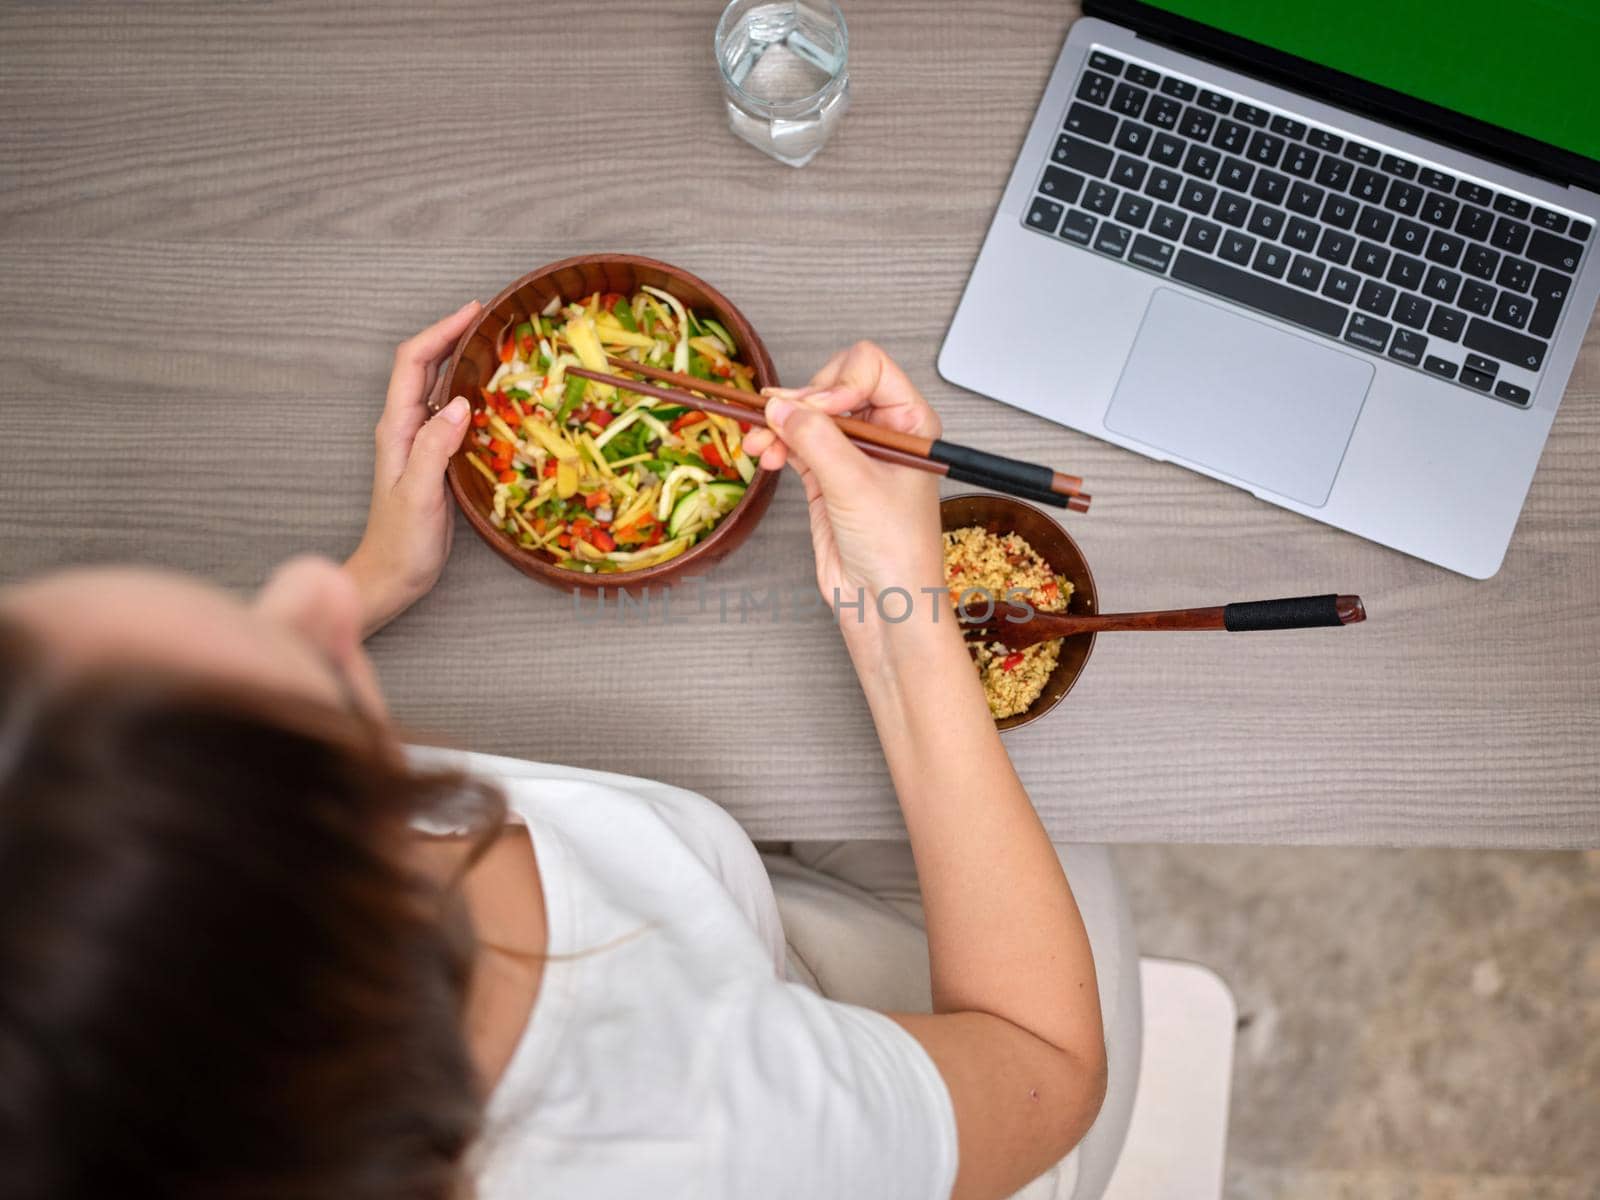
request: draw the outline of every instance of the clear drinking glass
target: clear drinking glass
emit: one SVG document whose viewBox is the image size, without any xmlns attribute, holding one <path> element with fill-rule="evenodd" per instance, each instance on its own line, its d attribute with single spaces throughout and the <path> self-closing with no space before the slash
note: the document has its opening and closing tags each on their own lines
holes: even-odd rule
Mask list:
<svg viewBox="0 0 1600 1200">
<path fill-rule="evenodd" d="M 812 4 L 794 0 L 734 0 L 725 9 L 716 28 L 715 47 L 732 132 L 786 165 L 802 167 L 814 157 L 848 107 L 848 34 L 844 18 L 836 4 Z"/>
</svg>

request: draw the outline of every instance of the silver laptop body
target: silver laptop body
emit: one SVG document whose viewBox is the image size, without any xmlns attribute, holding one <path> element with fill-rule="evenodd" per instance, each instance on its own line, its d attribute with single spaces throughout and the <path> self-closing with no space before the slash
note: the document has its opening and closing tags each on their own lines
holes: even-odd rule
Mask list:
<svg viewBox="0 0 1600 1200">
<path fill-rule="evenodd" d="M 1345 230 L 1366 258 L 1337 267 L 1341 229 L 1307 213 L 1333 257 L 1318 257 L 1302 222 L 1299 250 L 1284 241 L 1285 194 L 1267 215 L 1260 234 L 1227 196 L 1146 195 L 1154 176 L 1122 187 L 1073 167 L 1105 162 L 1092 137 L 1062 142 L 1091 54 L 1156 73 L 1173 92 L 1222 97 L 1291 132 L 1297 122 L 1321 143 L 1404 157 L 1426 180 L 1447 177 L 1469 196 L 1495 194 L 1508 211 L 1542 213 L 1554 228 L 1591 229 L 1600 218 L 1600 196 L 1533 177 L 1165 47 L 1109 22 L 1083 17 L 1070 30 L 941 350 L 937 368 L 947 381 L 1159 460 L 1180 464 L 1276 504 L 1466 575 L 1486 579 L 1499 569 L 1600 290 L 1592 231 L 1573 262 L 1563 240 L 1542 232 L 1521 248 L 1553 265 L 1497 250 L 1498 273 L 1468 238 L 1465 252 L 1479 257 L 1447 269 L 1421 252 L 1425 245 L 1449 263 L 1451 222 L 1431 227 L 1414 257 L 1380 264 L 1368 240 L 1399 256 L 1389 241 Z M 1563 286 L 1554 303 L 1555 329 L 1530 350 L 1529 310 Z M 1177 229 L 1176 212 L 1202 244 L 1151 237 L 1152 219 Z M 1076 189 L 1075 178 L 1103 185 L 1052 207 L 1041 187 Z M 1114 208 L 1107 190 L 1148 200 L 1141 212 Z M 1064 210 L 1078 213 L 1072 230 L 1034 228 Z M 1224 247 L 1194 223 L 1198 210 L 1229 239 Z M 1428 329 L 1453 308 L 1455 340 Z M 1274 289 L 1270 305 L 1257 304 L 1252 272 Z M 1090 234 L 1086 201 L 1105 208 Z M 1080 105 L 1074 120 L 1094 126 L 1103 121 Z M 1241 223 L 1215 220 L 1226 201 Z M 1475 263 L 1491 275 L 1483 280 L 1462 269 Z M 1374 315 L 1383 299 L 1406 306 Z M 1295 320 L 1272 314 L 1286 300 Z"/>
</svg>

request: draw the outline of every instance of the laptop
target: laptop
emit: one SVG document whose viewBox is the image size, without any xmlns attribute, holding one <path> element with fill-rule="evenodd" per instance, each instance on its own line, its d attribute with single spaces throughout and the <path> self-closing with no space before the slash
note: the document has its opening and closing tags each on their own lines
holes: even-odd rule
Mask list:
<svg viewBox="0 0 1600 1200">
<path fill-rule="evenodd" d="M 1595 228 L 1600 215 L 1600 98 L 1592 81 L 1600 53 L 1600 4 L 1477 0 L 1343 0 L 1338 5 L 1247 0 L 1084 0 L 1085 17 L 1071 27 L 938 357 L 946 380 L 1137 452 L 1242 487 L 1262 499 L 1475 578 L 1498 571 L 1600 291 Z"/>
</svg>

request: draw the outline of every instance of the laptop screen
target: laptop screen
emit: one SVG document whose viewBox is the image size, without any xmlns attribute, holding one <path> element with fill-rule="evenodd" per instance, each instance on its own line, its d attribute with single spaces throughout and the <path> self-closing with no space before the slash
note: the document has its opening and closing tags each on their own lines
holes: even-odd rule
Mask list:
<svg viewBox="0 0 1600 1200">
<path fill-rule="evenodd" d="M 1340 0 L 1338 4 L 1263 0 L 1151 0 L 1151 6 L 1589 158 L 1600 161 L 1600 100 L 1594 92 L 1595 65 L 1600 62 L 1600 3 L 1592 0 L 1438 0 Z"/>
</svg>

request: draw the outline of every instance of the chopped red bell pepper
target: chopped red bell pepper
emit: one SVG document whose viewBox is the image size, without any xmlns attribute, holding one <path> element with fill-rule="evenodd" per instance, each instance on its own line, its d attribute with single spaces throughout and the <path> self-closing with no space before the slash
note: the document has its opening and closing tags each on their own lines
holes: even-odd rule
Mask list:
<svg viewBox="0 0 1600 1200">
<path fill-rule="evenodd" d="M 556 459 L 552 458 L 546 461 L 542 473 L 542 477 L 547 478 L 554 476 L 557 471 L 557 464 Z"/>
<path fill-rule="evenodd" d="M 700 457 L 711 467 L 719 471 L 726 469 L 727 465 L 722 459 L 720 454 L 714 444 L 708 443 L 699 448 Z"/>
<path fill-rule="evenodd" d="M 590 414 L 588 419 L 603 429 L 609 425 L 616 415 L 610 409 L 596 407 Z"/>
<path fill-rule="evenodd" d="M 603 552 L 609 552 L 616 549 L 616 543 L 612 536 L 604 530 L 597 528 L 590 533 L 587 539 L 590 543 Z"/>
<path fill-rule="evenodd" d="M 473 426 L 480 429 L 486 427 L 489 422 L 489 414 L 486 410 L 480 409 L 474 412 L 472 419 Z"/>
<path fill-rule="evenodd" d="M 1008 672 L 1013 670 L 1022 663 L 1024 656 L 1019 652 L 1015 652 L 1008 655 L 1002 660 L 1001 667 L 1002 670 Z"/>
<path fill-rule="evenodd" d="M 497 477 L 500 483 L 509 484 L 517 482 L 521 477 L 519 473 L 510 469 L 504 469 L 499 472 Z"/>
<path fill-rule="evenodd" d="M 675 433 L 688 426 L 706 419 L 703 412 L 692 410 L 682 414 L 670 424 L 670 431 Z"/>
<path fill-rule="evenodd" d="M 603 488 L 590 493 L 584 497 L 585 507 L 591 511 L 609 502 L 609 495 Z"/>
</svg>

